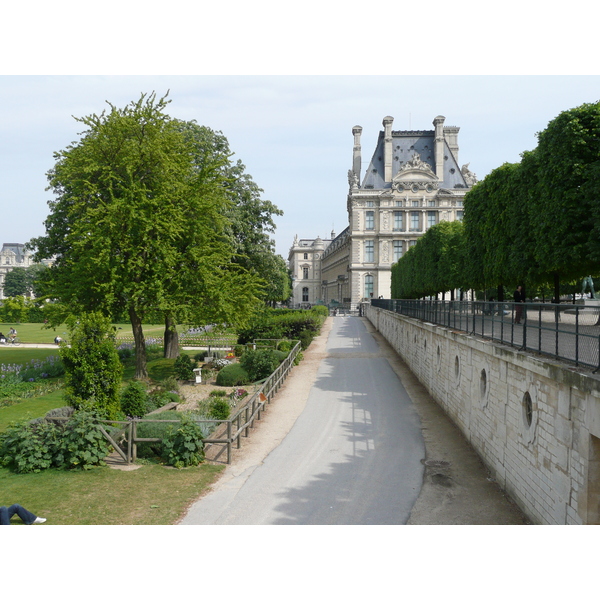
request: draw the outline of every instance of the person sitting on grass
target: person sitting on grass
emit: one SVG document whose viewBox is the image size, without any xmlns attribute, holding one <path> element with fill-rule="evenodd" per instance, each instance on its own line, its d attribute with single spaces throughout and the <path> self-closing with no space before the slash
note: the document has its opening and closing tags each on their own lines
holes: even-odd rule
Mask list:
<svg viewBox="0 0 600 600">
<path fill-rule="evenodd" d="M 10 520 L 16 513 L 24 523 L 28 525 L 45 523 L 46 519 L 41 517 L 38 517 L 18 504 L 14 504 L 8 507 L 4 506 L 0 506 L 0 525 L 10 525 Z"/>
<path fill-rule="evenodd" d="M 1 332 L 0 333 L 0 343 L 6 343 L 6 339 L 5 335 Z"/>
</svg>

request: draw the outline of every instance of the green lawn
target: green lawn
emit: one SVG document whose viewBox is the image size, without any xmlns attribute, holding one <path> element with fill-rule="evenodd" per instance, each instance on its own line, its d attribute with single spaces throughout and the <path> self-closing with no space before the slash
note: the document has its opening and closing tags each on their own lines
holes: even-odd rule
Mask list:
<svg viewBox="0 0 600 600">
<path fill-rule="evenodd" d="M 32 348 L 20 346 L 16 347 L 0 345 L 0 364 L 19 364 L 24 365 L 34 359 L 44 360 L 51 355 L 58 355 L 58 348 Z"/>
<path fill-rule="evenodd" d="M 121 471 L 106 467 L 98 467 L 88 471 L 70 471 L 48 470 L 35 474 L 14 474 L 0 467 L 0 506 L 18 503 L 39 516 L 45 517 L 49 525 L 102 525 L 143 524 L 147 525 L 172 524 L 182 517 L 188 505 L 200 495 L 214 480 L 224 466 L 203 464 L 198 467 L 177 470 L 150 463 L 132 471 Z M 22 524 L 16 516 L 11 523 Z"/>
<path fill-rule="evenodd" d="M 57 334 L 64 339 L 68 339 L 68 331 L 66 325 L 62 325 L 55 328 L 46 328 L 43 323 L 3 323 L 0 323 L 0 331 L 7 336 L 11 327 L 16 328 L 18 337 L 22 343 L 52 343 Z M 152 337 L 162 337 L 164 333 L 164 324 L 156 324 L 154 325 L 144 325 L 143 328 L 146 335 Z M 130 324 L 116 324 L 117 332 L 117 338 L 132 336 L 132 329 Z"/>
<path fill-rule="evenodd" d="M 34 474 L 17 474 L 0 467 L 0 505 L 8 505 L 17 502 L 33 512 L 48 519 L 48 524 L 170 524 L 177 521 L 190 503 L 204 492 L 222 470 L 223 466 L 202 464 L 198 467 L 178 470 L 157 464 L 146 464 L 134 471 L 121 471 L 102 466 L 88 471 L 61 471 L 53 469 Z M 64 406 L 63 391 L 59 390 L 40 397 L 28 399 L 12 406 L 0 407 L 0 433 L 12 422 L 40 417 L 53 408 Z M 43 358 L 58 351 L 53 349 L 30 349 L 20 347 L 0 350 L 0 363 L 28 362 L 33 358 Z M 147 362 L 150 378 L 158 380 L 175 375 L 172 368 L 174 360 L 159 358 Z M 126 367 L 123 380 L 132 379 L 134 367 Z M 12 523 L 20 524 L 16 517 Z M 188 351 L 192 356 L 196 351 Z"/>
</svg>

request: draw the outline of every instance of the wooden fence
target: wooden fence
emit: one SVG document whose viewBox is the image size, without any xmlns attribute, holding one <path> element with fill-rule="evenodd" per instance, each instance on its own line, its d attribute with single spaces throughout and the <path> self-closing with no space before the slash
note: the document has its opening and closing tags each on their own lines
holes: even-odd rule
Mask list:
<svg viewBox="0 0 600 600">
<path fill-rule="evenodd" d="M 226 452 L 226 463 L 230 464 L 233 443 L 240 449 L 242 435 L 247 438 L 255 420 L 260 420 L 262 412 L 282 385 L 293 367 L 295 360 L 301 349 L 299 340 L 284 360 L 278 367 L 228 420 L 200 420 L 195 422 L 199 424 L 205 423 L 215 427 L 211 437 L 204 439 L 205 449 L 222 446 L 211 460 L 217 462 L 224 452 Z M 142 443 L 160 443 L 163 438 L 144 438 L 138 437 L 138 424 L 156 423 L 179 424 L 180 420 L 169 419 L 146 421 L 137 418 L 127 421 L 117 421 L 99 420 L 97 423 L 100 431 L 127 464 L 135 462 L 137 455 L 137 444 Z M 153 413 L 169 410 L 174 406 L 166 405 Z M 66 420 L 66 418 L 57 418 L 54 420 Z"/>
</svg>

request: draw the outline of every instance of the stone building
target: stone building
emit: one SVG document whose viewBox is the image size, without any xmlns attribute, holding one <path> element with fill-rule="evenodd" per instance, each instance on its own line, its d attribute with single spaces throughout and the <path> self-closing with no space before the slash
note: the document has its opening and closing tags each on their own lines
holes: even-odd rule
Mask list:
<svg viewBox="0 0 600 600">
<path fill-rule="evenodd" d="M 396 131 L 392 129 L 393 117 L 384 118 L 374 152 L 366 170 L 362 174 L 361 137 L 362 127 L 356 125 L 352 130 L 354 141 L 352 167 L 348 172 L 349 188 L 347 200 L 348 228 L 326 244 L 321 240 L 302 240 L 308 242 L 322 242 L 318 253 L 320 263 L 309 266 L 310 280 L 321 278 L 320 294 L 316 292 L 315 301 L 330 304 L 335 301 L 352 308 L 362 300 L 377 297 L 389 298 L 391 286 L 391 266 L 403 256 L 430 227 L 442 221 L 462 220 L 464 195 L 477 180 L 468 167 L 469 163 L 459 167 L 458 126 L 444 126 L 445 117 L 439 116 L 433 120 L 434 130 Z"/>
<path fill-rule="evenodd" d="M 289 303 L 294 307 L 306 307 L 321 302 L 321 258 L 323 251 L 331 244 L 331 239 L 324 240 L 319 237 L 312 239 L 299 239 L 296 235 L 288 256 L 288 267 L 291 273 L 292 281 L 292 297 Z M 332 231 L 331 238 L 336 237 Z"/>
</svg>

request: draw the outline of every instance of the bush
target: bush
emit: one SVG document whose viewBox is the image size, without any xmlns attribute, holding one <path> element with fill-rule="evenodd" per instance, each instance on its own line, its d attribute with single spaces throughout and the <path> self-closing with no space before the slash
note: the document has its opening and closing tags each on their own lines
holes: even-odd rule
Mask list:
<svg viewBox="0 0 600 600">
<path fill-rule="evenodd" d="M 196 353 L 193 358 L 197 362 L 203 362 L 205 357 L 208 355 L 208 351 L 203 351 Z"/>
<path fill-rule="evenodd" d="M 163 438 L 163 457 L 168 464 L 180 468 L 198 465 L 204 458 L 204 445 L 202 439 L 202 431 L 190 416 L 184 414 L 178 426 L 169 425 L 165 438 Z"/>
<path fill-rule="evenodd" d="M 211 419 L 218 420 L 227 420 L 230 415 L 230 407 L 228 401 L 222 398 L 214 397 L 209 405 L 208 414 Z"/>
<path fill-rule="evenodd" d="M 41 422 L 37 424 L 23 423 L 10 426 L 0 437 L 0 463 L 17 473 L 36 473 L 54 466 L 54 458 L 57 453 L 58 437 L 58 429 L 54 425 L 47 422 Z"/>
<path fill-rule="evenodd" d="M 247 350 L 240 358 L 240 364 L 245 369 L 249 376 L 251 381 L 261 380 L 272 374 L 275 369 L 279 366 L 280 362 L 274 350 L 267 349 L 262 349 L 258 350 Z"/>
<path fill-rule="evenodd" d="M 8 467 L 17 473 L 27 473 L 36 472 L 53 467 L 64 468 L 80 468 L 87 469 L 101 464 L 108 453 L 110 446 L 99 430 L 95 422 L 96 414 L 86 411 L 79 411 L 74 413 L 66 424 L 56 423 L 43 419 L 11 426 L 0 438 L 0 461 L 2 465 Z"/>
<path fill-rule="evenodd" d="M 277 350 L 284 352 L 289 353 L 292 347 L 292 343 L 290 340 L 284 339 L 279 342 L 277 346 Z"/>
<path fill-rule="evenodd" d="M 120 408 L 120 392 L 123 367 L 115 346 L 114 330 L 109 320 L 98 313 L 90 313 L 81 316 L 78 322 L 69 324 L 71 346 L 61 345 L 59 352 L 65 368 L 65 396 L 70 405 L 77 409 L 93 410 L 100 413 L 104 418 L 114 419 Z"/>
<path fill-rule="evenodd" d="M 180 385 L 175 377 L 169 377 L 159 382 L 159 387 L 163 390 L 169 392 L 176 392 L 180 389 Z"/>
<path fill-rule="evenodd" d="M 302 350 L 306 350 L 314 338 L 314 334 L 310 331 L 308 330 L 304 330 L 298 336 L 300 341 Z"/>
<path fill-rule="evenodd" d="M 225 367 L 219 371 L 216 380 L 216 385 L 229 387 L 233 386 L 244 385 L 250 382 L 251 380 L 247 371 L 239 364 L 235 363 Z"/>
<path fill-rule="evenodd" d="M 181 354 L 175 361 L 173 367 L 177 377 L 180 380 L 186 381 L 190 380 L 194 378 L 194 374 L 193 369 L 195 365 L 192 361 L 189 355 L 185 354 Z"/>
<path fill-rule="evenodd" d="M 121 410 L 129 417 L 141 417 L 145 415 L 147 411 L 147 407 L 148 395 L 145 387 L 140 381 L 131 381 L 123 391 L 121 395 Z"/>
<path fill-rule="evenodd" d="M 110 446 L 95 423 L 96 414 L 88 411 L 77 411 L 67 423 L 60 442 L 60 447 L 63 463 L 56 465 L 74 469 L 82 468 L 86 470 L 92 467 L 104 464 L 103 460 L 109 454 Z"/>
</svg>

